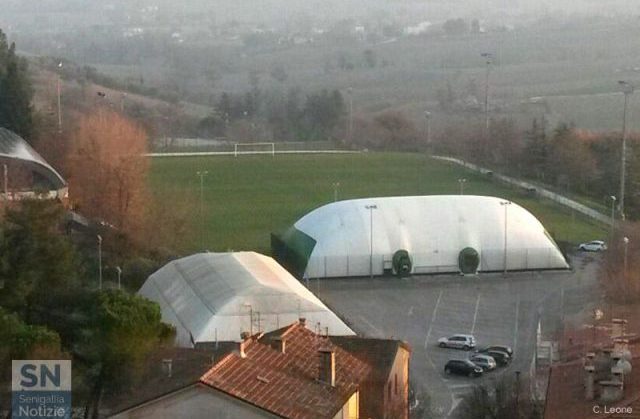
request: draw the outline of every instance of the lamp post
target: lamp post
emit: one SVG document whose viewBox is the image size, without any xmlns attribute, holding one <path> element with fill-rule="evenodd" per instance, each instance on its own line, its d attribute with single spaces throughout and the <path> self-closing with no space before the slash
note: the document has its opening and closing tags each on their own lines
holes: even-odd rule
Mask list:
<svg viewBox="0 0 640 419">
<path fill-rule="evenodd" d="M 351 143 L 353 132 L 353 88 L 349 87 L 347 90 L 349 98 L 349 112 L 348 131 L 348 139 Z"/>
<path fill-rule="evenodd" d="M 61 73 L 63 66 L 62 62 L 61 61 L 58 65 L 59 70 L 57 80 L 57 100 L 58 126 L 58 130 L 61 134 L 62 130 L 62 120 L 61 97 Z"/>
<path fill-rule="evenodd" d="M 4 197 L 7 201 L 9 199 L 8 192 L 8 168 L 7 164 L 3 164 L 3 187 Z"/>
<path fill-rule="evenodd" d="M 484 103 L 485 119 L 485 128 L 488 137 L 489 123 L 489 110 L 488 106 L 489 96 L 489 83 L 490 71 L 491 65 L 493 61 L 493 54 L 491 53 L 485 52 L 480 55 L 485 58 L 486 66 L 485 89 L 485 99 Z"/>
<path fill-rule="evenodd" d="M 513 204 L 512 203 L 511 201 L 502 201 L 501 200 L 500 205 L 504 207 L 504 243 L 503 266 L 504 268 L 503 275 L 506 275 L 507 271 L 507 243 L 508 245 L 507 238 L 508 212 L 507 210 L 509 205 Z"/>
<path fill-rule="evenodd" d="M 205 245 L 205 231 L 204 210 L 204 206 L 203 202 L 204 200 L 203 196 L 204 184 L 204 178 L 208 173 L 208 171 L 198 171 L 196 175 L 200 177 L 200 208 L 201 230 L 201 247 L 204 251 Z"/>
<path fill-rule="evenodd" d="M 619 85 L 621 86 L 624 97 L 623 125 L 622 128 L 622 140 L 621 163 L 620 185 L 619 204 L 620 219 L 625 220 L 624 204 L 625 196 L 626 166 L 627 126 L 627 112 L 629 96 L 634 92 L 634 86 L 628 82 L 624 81 L 618 81 Z"/>
<path fill-rule="evenodd" d="M 115 267 L 115 268 L 117 275 L 117 280 L 118 288 L 120 291 L 121 287 L 121 281 L 122 269 L 118 266 Z"/>
<path fill-rule="evenodd" d="M 99 290 L 102 290 L 102 242 L 103 240 L 101 235 L 97 235 L 98 247 L 98 251 L 99 271 Z"/>
<path fill-rule="evenodd" d="M 460 195 L 464 195 L 464 185 L 467 181 L 467 179 L 465 178 L 459 178 L 458 181 L 460 189 Z"/>
<path fill-rule="evenodd" d="M 338 198 L 338 192 L 340 185 L 340 183 L 339 182 L 335 182 L 334 184 L 333 182 L 334 194 L 334 202 L 337 202 Z"/>
<path fill-rule="evenodd" d="M 427 149 L 430 147 L 431 143 L 431 112 L 427 111 L 424 112 L 425 118 L 425 133 Z"/>
<path fill-rule="evenodd" d="M 628 261 L 628 250 L 629 238 L 624 236 L 623 241 L 624 247 L 624 251 L 623 274 L 626 282 L 627 273 Z"/>
<path fill-rule="evenodd" d="M 615 204 L 617 199 L 616 196 L 611 195 L 609 198 L 611 199 L 611 214 L 610 218 L 611 218 L 610 224 L 611 222 L 610 237 L 610 242 L 613 238 L 615 226 Z"/>
<path fill-rule="evenodd" d="M 365 208 L 369 210 L 370 214 L 370 277 L 373 278 L 373 209 L 377 209 L 377 205 L 373 204 L 369 205 L 366 205 Z"/>
</svg>

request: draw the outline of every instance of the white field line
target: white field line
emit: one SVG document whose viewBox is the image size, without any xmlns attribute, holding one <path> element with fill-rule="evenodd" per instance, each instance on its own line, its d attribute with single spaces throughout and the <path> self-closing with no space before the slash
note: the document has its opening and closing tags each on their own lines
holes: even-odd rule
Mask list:
<svg viewBox="0 0 640 419">
<path fill-rule="evenodd" d="M 472 327 L 471 329 L 471 333 L 472 335 L 475 331 L 476 324 L 479 308 L 479 306 L 481 294 L 478 294 L 476 302 L 475 310 Z"/>
<path fill-rule="evenodd" d="M 443 292 L 444 291 L 440 290 L 436 304 L 433 311 L 429 325 L 429 326 L 425 339 L 424 347 L 427 348 L 429 339 L 432 331 L 433 323 L 435 320 L 437 313 L 438 308 L 440 303 Z"/>
</svg>

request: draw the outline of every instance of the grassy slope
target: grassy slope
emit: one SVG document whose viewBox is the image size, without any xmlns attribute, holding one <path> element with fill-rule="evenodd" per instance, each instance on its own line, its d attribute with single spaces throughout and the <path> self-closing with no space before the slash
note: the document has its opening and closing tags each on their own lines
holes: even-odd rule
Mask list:
<svg viewBox="0 0 640 419">
<path fill-rule="evenodd" d="M 208 170 L 204 191 L 206 248 L 213 251 L 234 250 L 255 250 L 269 253 L 270 232 L 283 230 L 309 211 L 333 200 L 333 182 L 340 182 L 339 199 L 397 195 L 452 194 L 459 192 L 457 179 L 463 177 L 468 179 L 465 189 L 466 194 L 491 195 L 512 199 L 539 217 L 548 230 L 558 240 L 577 242 L 606 236 L 606 228 L 549 202 L 527 197 L 517 190 L 512 189 L 456 166 L 432 160 L 417 154 L 385 153 L 368 153 L 348 155 L 325 155 L 220 157 L 158 158 L 153 160 L 151 182 L 154 191 L 170 205 L 169 191 L 179 188 L 193 191 L 193 221 L 199 225 L 199 181 L 195 171 Z M 186 252 L 200 249 L 198 235 L 184 238 L 182 250 Z"/>
</svg>

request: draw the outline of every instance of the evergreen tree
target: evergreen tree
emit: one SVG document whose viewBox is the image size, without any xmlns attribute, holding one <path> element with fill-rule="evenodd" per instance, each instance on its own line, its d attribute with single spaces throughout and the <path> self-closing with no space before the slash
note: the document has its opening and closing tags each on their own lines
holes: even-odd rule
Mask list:
<svg viewBox="0 0 640 419">
<path fill-rule="evenodd" d="M 5 34 L 0 29 L 0 126 L 4 127 L 13 131 L 27 140 L 31 140 L 33 127 L 33 113 L 31 102 L 33 91 L 28 75 L 27 66 L 27 62 L 16 55 L 14 42 L 9 45 Z"/>
</svg>

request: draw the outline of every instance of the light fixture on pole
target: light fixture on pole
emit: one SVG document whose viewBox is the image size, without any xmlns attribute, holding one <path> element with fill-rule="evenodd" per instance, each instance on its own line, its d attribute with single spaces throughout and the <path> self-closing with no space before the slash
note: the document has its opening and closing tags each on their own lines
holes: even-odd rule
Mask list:
<svg viewBox="0 0 640 419">
<path fill-rule="evenodd" d="M 628 250 L 629 238 L 625 236 L 623 239 L 624 249 L 623 275 L 626 283 L 627 272 L 628 270 Z"/>
<path fill-rule="evenodd" d="M 507 238 L 508 216 L 508 206 L 513 203 L 510 201 L 500 201 L 500 205 L 504 207 L 504 243 L 503 266 L 503 274 L 506 275 L 507 271 L 507 245 L 508 243 Z"/>
<path fill-rule="evenodd" d="M 485 89 L 484 107 L 485 117 L 485 127 L 487 136 L 488 136 L 489 124 L 489 109 L 488 105 L 489 101 L 489 81 L 491 65 L 493 62 L 493 53 L 485 52 L 480 55 L 485 58 L 486 66 Z"/>
<path fill-rule="evenodd" d="M 57 94 L 58 126 L 58 130 L 60 134 L 62 131 L 62 119 L 61 96 L 61 72 L 63 67 L 63 63 L 59 62 L 58 66 L 59 72 L 58 70 L 57 85 Z"/>
<path fill-rule="evenodd" d="M 460 195 L 464 195 L 464 186 L 467 181 L 467 179 L 465 178 L 460 178 L 456 181 L 458 181 L 460 189 Z"/>
<path fill-rule="evenodd" d="M 351 142 L 353 134 L 353 88 L 350 86 L 347 90 L 349 98 L 349 112 L 348 131 L 348 140 Z"/>
<path fill-rule="evenodd" d="M 201 231 L 201 247 L 204 251 L 205 245 L 205 232 L 204 209 L 204 178 L 208 173 L 208 171 L 197 171 L 197 175 L 200 179 L 200 209 Z"/>
<path fill-rule="evenodd" d="M 334 191 L 334 202 L 337 202 L 338 198 L 338 193 L 340 185 L 340 182 L 335 182 L 332 184 Z"/>
<path fill-rule="evenodd" d="M 427 111 L 424 112 L 425 118 L 425 132 L 426 142 L 427 148 L 429 148 L 431 144 L 431 112 Z"/>
<path fill-rule="evenodd" d="M 624 207 L 625 203 L 626 164 L 627 132 L 627 112 L 629 97 L 634 92 L 635 86 L 626 81 L 618 81 L 624 95 L 624 108 L 623 115 L 622 138 L 621 163 L 620 185 L 619 202 L 619 210 L 621 219 L 625 221 L 625 211 Z"/>
<path fill-rule="evenodd" d="M 370 214 L 370 277 L 373 278 L 373 210 L 378 209 L 377 205 L 373 204 L 369 205 L 366 205 L 365 208 L 369 210 Z"/>
<path fill-rule="evenodd" d="M 121 287 L 121 281 L 122 269 L 119 267 L 121 266 L 116 266 L 115 268 L 117 275 L 117 280 L 118 288 L 120 291 Z"/>
<path fill-rule="evenodd" d="M 103 280 L 102 275 L 102 242 L 103 240 L 101 235 L 97 235 L 98 247 L 98 251 L 99 271 L 99 290 L 102 290 L 102 284 Z"/>
<path fill-rule="evenodd" d="M 608 198 L 611 200 L 611 210 L 610 221 L 611 225 L 610 232 L 610 242 L 612 239 L 614 234 L 615 224 L 615 204 L 617 200 L 616 196 L 612 195 Z"/>
</svg>

